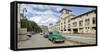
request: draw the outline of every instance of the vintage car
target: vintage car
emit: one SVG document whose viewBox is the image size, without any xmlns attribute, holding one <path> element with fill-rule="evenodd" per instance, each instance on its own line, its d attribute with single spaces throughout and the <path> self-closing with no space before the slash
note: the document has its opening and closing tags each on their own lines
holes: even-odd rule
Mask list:
<svg viewBox="0 0 100 52">
<path fill-rule="evenodd" d="M 54 43 L 61 42 L 65 42 L 65 37 L 60 34 L 56 33 L 52 33 L 54 32 L 50 33 L 49 32 L 48 39 Z"/>
<path fill-rule="evenodd" d="M 43 35 L 44 38 L 48 38 L 49 33 L 48 32 L 44 32 Z"/>
</svg>

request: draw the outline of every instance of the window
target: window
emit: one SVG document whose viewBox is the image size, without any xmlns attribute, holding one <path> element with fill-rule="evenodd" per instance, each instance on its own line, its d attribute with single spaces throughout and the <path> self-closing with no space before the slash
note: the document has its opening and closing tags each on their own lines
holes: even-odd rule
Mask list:
<svg viewBox="0 0 100 52">
<path fill-rule="evenodd" d="M 88 16 L 90 14 L 85 14 Z"/>
<path fill-rule="evenodd" d="M 84 28 L 87 29 L 87 27 Z"/>
<path fill-rule="evenodd" d="M 73 27 L 76 27 L 77 26 L 77 22 L 74 22 L 73 25 Z"/>
<path fill-rule="evenodd" d="M 72 25 L 68 24 L 68 28 L 72 27 L 70 26 Z"/>
<path fill-rule="evenodd" d="M 96 27 L 92 27 L 93 30 L 96 30 Z"/>
<path fill-rule="evenodd" d="M 68 29 L 68 31 L 71 31 L 71 29 Z"/>
<path fill-rule="evenodd" d="M 61 24 L 62 26 L 62 23 Z"/>
<path fill-rule="evenodd" d="M 67 21 L 70 22 L 70 20 Z"/>
<path fill-rule="evenodd" d="M 85 29 L 89 29 L 89 27 L 85 27 Z"/>
<path fill-rule="evenodd" d="M 82 26 L 83 25 L 83 21 L 81 21 L 83 20 L 79 21 L 79 26 Z"/>
<path fill-rule="evenodd" d="M 64 28 L 66 28 L 66 25 L 64 25 Z"/>
<path fill-rule="evenodd" d="M 94 24 L 96 24 L 96 18 L 94 16 L 92 22 Z"/>
<path fill-rule="evenodd" d="M 79 28 L 79 30 L 83 30 L 83 28 Z"/>
<path fill-rule="evenodd" d="M 60 31 L 60 28 L 59 29 Z"/>
<path fill-rule="evenodd" d="M 66 29 L 63 30 L 66 31 Z"/>
<path fill-rule="evenodd" d="M 85 19 L 85 25 L 89 25 L 90 19 Z"/>
<path fill-rule="evenodd" d="M 88 28 L 89 30 L 89 27 Z"/>
<path fill-rule="evenodd" d="M 65 24 L 66 24 L 65 20 L 64 23 Z"/>
</svg>

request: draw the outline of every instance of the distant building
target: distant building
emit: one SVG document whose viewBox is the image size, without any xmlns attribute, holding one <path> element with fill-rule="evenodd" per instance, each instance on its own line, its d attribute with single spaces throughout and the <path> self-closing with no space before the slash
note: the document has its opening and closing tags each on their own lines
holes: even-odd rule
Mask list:
<svg viewBox="0 0 100 52">
<path fill-rule="evenodd" d="M 48 29 L 48 31 L 52 32 L 57 31 L 57 25 L 55 24 L 56 25 L 52 24 L 49 24 Z"/>
<path fill-rule="evenodd" d="M 48 31 L 48 27 L 43 25 L 40 26 L 40 27 L 42 30 L 42 32 L 47 32 Z"/>
</svg>

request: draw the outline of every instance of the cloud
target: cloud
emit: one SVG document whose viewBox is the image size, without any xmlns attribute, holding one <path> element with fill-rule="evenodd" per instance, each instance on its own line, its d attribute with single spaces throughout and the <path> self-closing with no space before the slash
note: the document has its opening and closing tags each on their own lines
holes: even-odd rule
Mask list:
<svg viewBox="0 0 100 52">
<path fill-rule="evenodd" d="M 46 25 L 47 26 L 52 23 L 53 24 L 55 24 L 56 23 L 58 19 L 52 18 L 52 17 L 48 15 L 44 16 L 43 15 L 41 16 L 36 16 L 29 18 L 29 20 L 34 21 L 39 25 Z"/>
<path fill-rule="evenodd" d="M 51 23 L 55 24 L 59 19 L 59 17 L 61 13 L 59 11 L 63 8 L 68 8 L 72 10 L 73 12 L 70 13 L 75 14 L 79 14 L 83 12 L 87 11 L 91 8 L 86 7 L 88 8 L 84 7 L 80 7 L 66 6 L 62 6 L 48 5 L 42 5 L 36 4 L 38 5 L 32 4 L 21 4 L 21 6 L 20 11 L 21 9 L 20 13 L 23 13 L 23 8 L 26 8 L 27 9 L 27 13 L 26 11 L 25 14 L 26 15 L 28 20 L 35 21 L 37 24 L 42 25 L 47 25 Z"/>
<path fill-rule="evenodd" d="M 44 15 L 42 14 L 46 15 L 49 14 L 47 15 L 52 15 L 59 16 L 59 10 L 61 10 L 61 7 L 59 6 L 55 6 L 45 5 L 41 5 L 29 4 L 22 4 L 21 7 L 21 14 L 23 12 L 23 8 L 26 8 L 28 12 L 26 12 L 26 14 L 28 17 L 32 17 L 36 15 Z M 29 14 L 28 15 L 28 13 L 29 13 Z M 31 14 L 33 15 L 30 15 Z"/>
<path fill-rule="evenodd" d="M 42 5 L 36 5 L 28 4 L 26 5 L 22 5 L 21 11 L 22 13 L 23 8 L 26 8 L 28 12 L 25 13 L 26 17 L 27 15 L 28 20 L 35 21 L 37 24 L 42 25 L 47 25 L 51 23 L 55 24 L 57 21 L 59 17 L 59 13 L 60 15 L 59 10 L 61 10 L 60 6 L 58 9 L 58 6 L 54 6 Z"/>
</svg>

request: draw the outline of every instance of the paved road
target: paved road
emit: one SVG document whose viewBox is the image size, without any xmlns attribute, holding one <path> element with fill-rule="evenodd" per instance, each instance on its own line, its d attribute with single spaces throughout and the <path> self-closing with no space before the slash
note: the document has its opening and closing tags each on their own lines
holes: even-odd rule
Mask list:
<svg viewBox="0 0 100 52">
<path fill-rule="evenodd" d="M 71 41 L 66 40 L 64 43 L 56 44 L 53 43 L 46 38 L 43 37 L 43 35 L 37 34 L 33 35 L 32 36 L 29 40 L 19 42 L 18 44 L 18 48 L 32 48 L 45 47 L 53 47 L 57 46 L 55 47 L 60 46 L 70 46 L 77 45 L 81 45 L 83 44 Z"/>
<path fill-rule="evenodd" d="M 63 36 L 67 38 L 69 40 L 70 40 L 82 43 L 87 44 L 96 44 L 96 35 L 86 34 L 63 34 Z"/>
</svg>

